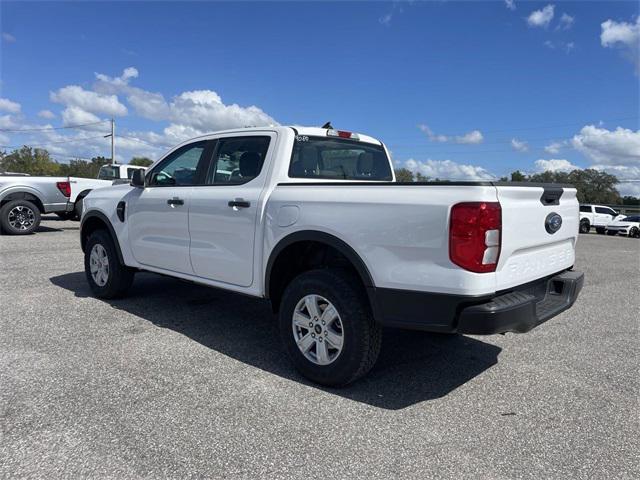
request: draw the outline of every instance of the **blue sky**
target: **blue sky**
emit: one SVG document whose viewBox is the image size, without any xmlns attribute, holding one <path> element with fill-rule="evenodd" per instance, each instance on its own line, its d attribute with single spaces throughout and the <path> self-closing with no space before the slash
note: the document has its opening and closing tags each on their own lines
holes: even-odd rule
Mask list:
<svg viewBox="0 0 640 480">
<path fill-rule="evenodd" d="M 190 3 L 115 2 L 3 2 L 0 6 L 1 48 L 0 145 L 12 146 L 24 143 L 46 146 L 60 160 L 109 153 L 108 142 L 98 137 L 109 128 L 103 123 L 78 129 L 20 132 L 10 131 L 90 123 L 116 116 L 118 153 L 125 162 L 133 155 L 158 156 L 169 146 L 201 132 L 247 124 L 269 123 L 319 125 L 330 119 L 336 127 L 368 133 L 385 141 L 397 163 L 433 176 L 456 178 L 486 178 L 519 169 L 529 171 L 597 166 L 630 180 L 640 177 L 638 44 L 640 37 L 638 2 L 332 2 Z M 624 183 L 623 192 L 640 194 L 640 184 Z"/>
</svg>

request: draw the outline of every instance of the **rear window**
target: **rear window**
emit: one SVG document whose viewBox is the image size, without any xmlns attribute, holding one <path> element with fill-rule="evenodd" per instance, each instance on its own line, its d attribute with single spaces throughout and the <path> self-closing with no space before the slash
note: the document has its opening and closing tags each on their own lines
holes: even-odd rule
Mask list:
<svg viewBox="0 0 640 480">
<path fill-rule="evenodd" d="M 382 146 L 351 140 L 299 135 L 295 141 L 289 171 L 289 177 L 296 178 L 311 178 L 326 179 L 392 181 L 392 175 L 387 156 Z"/>
<path fill-rule="evenodd" d="M 580 212 L 592 213 L 591 212 L 591 206 L 580 206 Z"/>
<path fill-rule="evenodd" d="M 102 166 L 99 171 L 98 179 L 108 180 L 119 179 L 119 167 L 115 166 Z"/>
</svg>

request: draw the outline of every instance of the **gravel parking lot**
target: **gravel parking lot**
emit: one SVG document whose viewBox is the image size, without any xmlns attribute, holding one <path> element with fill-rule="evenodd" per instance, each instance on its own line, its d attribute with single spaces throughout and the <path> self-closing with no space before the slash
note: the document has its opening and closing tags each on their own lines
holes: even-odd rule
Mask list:
<svg viewBox="0 0 640 480">
<path fill-rule="evenodd" d="M 639 334 L 640 240 L 587 234 L 580 237 L 576 268 L 586 272 L 586 285 L 575 307 L 528 334 L 484 337 L 448 336 L 396 331 L 386 331 L 381 359 L 368 377 L 346 389 L 336 390 L 314 387 L 295 372 L 280 348 L 273 316 L 267 303 L 150 274 L 139 274 L 128 298 L 109 302 L 92 298 L 85 280 L 77 223 L 46 219 L 35 236 L 0 238 L 0 477 L 223 478 L 470 478 L 639 478 Z"/>
</svg>

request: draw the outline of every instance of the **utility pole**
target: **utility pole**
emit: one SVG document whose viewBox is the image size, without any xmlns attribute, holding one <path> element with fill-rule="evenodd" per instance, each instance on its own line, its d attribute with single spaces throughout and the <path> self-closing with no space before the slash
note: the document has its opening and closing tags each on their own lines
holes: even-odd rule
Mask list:
<svg viewBox="0 0 640 480">
<path fill-rule="evenodd" d="M 111 122 L 111 160 L 113 164 L 117 164 L 115 157 L 115 121 L 112 117 Z"/>
<path fill-rule="evenodd" d="M 110 137 L 111 139 L 111 161 L 112 165 L 117 163 L 115 157 L 115 121 L 112 117 L 110 121 L 111 123 L 111 133 L 107 135 L 104 135 L 104 139 Z"/>
</svg>

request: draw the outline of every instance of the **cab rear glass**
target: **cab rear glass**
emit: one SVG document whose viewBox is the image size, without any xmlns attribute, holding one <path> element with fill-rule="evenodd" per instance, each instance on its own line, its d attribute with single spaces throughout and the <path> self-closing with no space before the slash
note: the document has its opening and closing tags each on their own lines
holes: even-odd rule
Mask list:
<svg viewBox="0 0 640 480">
<path fill-rule="evenodd" d="M 289 171 L 289 177 L 294 178 L 328 179 L 337 180 L 352 180 L 388 181 L 392 180 L 392 174 L 387 155 L 382 146 L 348 139 L 322 137 L 299 135 L 295 139 Z"/>
</svg>

